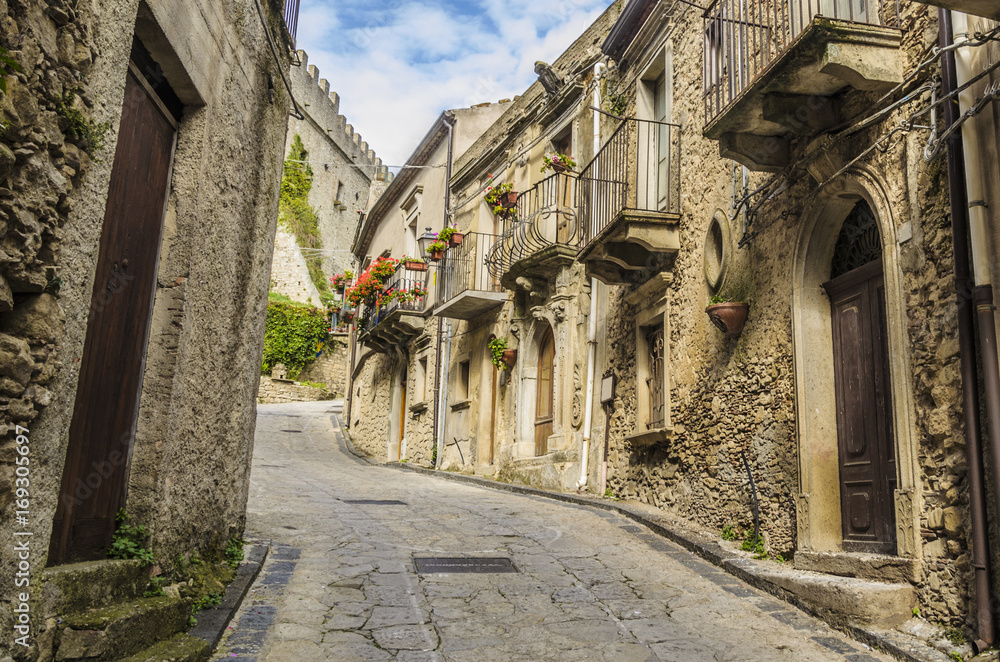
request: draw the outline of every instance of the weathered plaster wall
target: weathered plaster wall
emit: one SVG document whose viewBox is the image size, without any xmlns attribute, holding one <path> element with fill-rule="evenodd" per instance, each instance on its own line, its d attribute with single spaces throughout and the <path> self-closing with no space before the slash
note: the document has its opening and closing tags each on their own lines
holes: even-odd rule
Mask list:
<svg viewBox="0 0 1000 662">
<path fill-rule="evenodd" d="M 40 579 L 60 485 L 110 173 L 114 156 L 130 45 L 135 32 L 162 66 L 167 78 L 187 106 L 180 126 L 165 223 L 142 397 L 134 446 L 128 508 L 153 534 L 153 550 L 160 559 L 172 558 L 179 552 L 221 544 L 243 530 L 267 287 L 288 103 L 278 71 L 265 40 L 262 25 L 251 2 L 236 0 L 204 6 L 185 2 L 42 2 L 1 0 L 0 38 L 26 72 L 8 78 L 8 93 L 0 101 L 4 126 L 0 134 L 0 203 L 4 264 L 0 300 L 4 367 L 0 494 L 0 533 L 12 540 L 10 490 L 13 474 L 14 422 L 30 427 L 31 497 L 29 527 L 33 533 L 32 586 Z M 94 122 L 110 124 L 104 146 L 91 159 L 65 138 L 66 123 L 55 110 L 64 92 L 77 89 L 76 107 Z M 12 573 L 0 578 L 0 628 L 11 633 Z M 281 44 L 284 29 L 276 3 L 267 2 L 269 28 Z M 8 545 L 0 553 L 4 567 L 16 566 Z M 0 657 L 9 650 L 11 639 L 0 640 Z M 273 103 L 267 98 L 269 80 L 277 88 Z"/>
<path fill-rule="evenodd" d="M 299 381 L 308 381 L 326 384 L 326 389 L 332 393 L 334 397 L 339 398 L 344 397 L 345 393 L 347 372 L 349 368 L 349 351 L 346 334 L 334 334 L 328 340 L 321 356 L 305 367 L 299 376 Z"/>
</svg>

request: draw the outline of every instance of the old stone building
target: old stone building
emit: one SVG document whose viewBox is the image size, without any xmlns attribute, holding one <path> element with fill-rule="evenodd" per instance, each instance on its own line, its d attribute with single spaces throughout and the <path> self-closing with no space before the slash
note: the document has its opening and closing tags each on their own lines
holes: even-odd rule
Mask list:
<svg viewBox="0 0 1000 662">
<path fill-rule="evenodd" d="M 167 568 L 178 555 L 218 553 L 243 532 L 266 301 L 287 120 L 292 104 L 286 83 L 293 44 L 295 2 L 235 0 L 216 2 L 6 0 L 0 3 L 0 43 L 18 66 L 6 72 L 6 93 L 0 95 L 0 208 L 3 261 L 0 282 L 0 426 L 0 497 L 1 564 L 9 570 L 0 581 L 0 658 L 77 657 L 53 647 L 79 645 L 56 617 L 88 603 L 62 601 L 52 575 L 77 570 L 71 585 L 86 586 L 98 606 L 146 587 L 115 563 L 71 564 L 105 558 L 119 508 L 148 529 L 154 557 Z M 186 626 L 187 616 L 165 597 L 141 613 L 170 634 Z M 120 659 L 151 643 L 138 636 L 120 648 L 110 632 L 100 634 L 105 659 Z M 15 551 L 14 540 L 25 542 L 26 553 Z"/>
<path fill-rule="evenodd" d="M 310 274 L 307 260 L 317 260 L 322 270 L 322 277 L 329 278 L 351 268 L 354 259 L 350 249 L 362 213 L 366 210 L 371 186 L 383 163 L 339 111 L 340 99 L 314 65 L 309 65 L 306 51 L 299 50 L 289 77 L 295 98 L 299 104 L 304 119 L 293 117 L 289 123 L 285 153 L 287 159 L 297 136 L 306 152 L 312 174 L 312 185 L 308 200 L 317 217 L 321 248 L 303 247 L 293 231 L 279 223 L 272 269 L 272 290 L 298 301 L 320 304 L 322 296 Z"/>
<path fill-rule="evenodd" d="M 780 3 L 716 0 L 703 15 L 688 2 L 636 0 L 611 8 L 552 65 L 537 64 L 537 81 L 454 163 L 450 217 L 467 238 L 445 253 L 434 315 L 451 321 L 440 386 L 440 464 L 557 489 L 580 489 L 642 501 L 717 531 L 753 530 L 753 502 L 758 499 L 765 557 L 791 559 L 787 590 L 820 609 L 896 627 L 918 612 L 933 621 L 965 626 L 980 646 L 993 641 L 998 562 L 996 484 L 1000 449 L 1000 386 L 990 285 L 998 274 L 997 170 L 995 10 L 973 0 L 941 3 L 982 14 L 952 30 L 937 10 L 919 2 L 814 3 L 776 12 Z M 950 120 L 939 73 L 948 70 L 952 35 L 969 41 L 956 51 L 958 85 L 980 76 Z M 359 445 L 384 457 L 384 429 L 374 434 L 362 424 L 351 431 Z M 966 148 L 964 179 L 955 176 L 956 157 L 945 148 L 961 135 Z M 540 174 L 547 153 L 571 156 L 576 166 Z M 498 185 L 511 185 L 517 201 L 491 205 L 486 198 Z M 516 352 L 500 370 L 491 365 L 489 344 Z M 394 410 L 384 388 L 360 391 Z M 971 215 L 971 265 L 960 233 Z M 958 112 L 971 109 L 977 114 L 956 133 Z M 841 577 L 832 593 L 817 577 Z M 834 597 L 841 590 L 865 597 L 845 602 Z"/>
<path fill-rule="evenodd" d="M 446 225 L 450 195 L 448 182 L 452 164 L 510 104 L 500 103 L 446 111 L 439 116 L 399 173 L 372 202 L 352 246 L 359 272 L 354 288 L 359 292 L 372 290 L 372 282 L 379 279 L 378 295 L 373 294 L 357 309 L 347 411 L 353 436 L 360 448 L 377 457 L 431 462 L 436 456 L 436 423 L 440 418 L 436 408 L 443 366 L 437 357 L 447 351 L 442 334 L 443 324 L 429 315 L 438 297 L 441 268 L 422 248 L 421 237 L 431 238 Z M 383 295 L 390 291 L 404 293 L 403 297 Z M 419 260 L 408 265 L 402 260 L 407 257 Z M 379 264 L 379 259 L 392 262 Z"/>
</svg>

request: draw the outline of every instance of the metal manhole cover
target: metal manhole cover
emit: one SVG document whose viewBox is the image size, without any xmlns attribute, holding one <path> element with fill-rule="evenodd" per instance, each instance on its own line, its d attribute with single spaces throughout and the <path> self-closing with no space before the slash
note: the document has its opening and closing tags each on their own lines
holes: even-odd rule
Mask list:
<svg viewBox="0 0 1000 662">
<path fill-rule="evenodd" d="M 408 504 L 398 500 L 381 500 L 373 499 L 365 500 L 343 500 L 344 503 L 359 505 L 400 505 L 404 506 Z"/>
<path fill-rule="evenodd" d="M 475 573 L 479 574 L 492 573 L 518 573 L 517 569 L 509 558 L 498 557 L 486 558 L 435 557 L 414 558 L 415 571 L 419 574 L 462 573 Z"/>
</svg>

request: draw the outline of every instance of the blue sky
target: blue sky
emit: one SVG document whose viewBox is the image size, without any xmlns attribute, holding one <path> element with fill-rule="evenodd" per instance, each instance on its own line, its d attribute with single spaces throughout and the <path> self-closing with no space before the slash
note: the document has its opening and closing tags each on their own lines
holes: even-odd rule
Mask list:
<svg viewBox="0 0 1000 662">
<path fill-rule="evenodd" d="M 441 3 L 418 0 L 301 0 L 297 44 L 341 97 L 341 111 L 386 164 L 399 165 L 407 158 L 441 110 L 508 98 L 523 92 L 536 77 L 532 69 L 536 60 L 552 62 L 609 6 L 611 0 L 445 0 Z"/>
</svg>

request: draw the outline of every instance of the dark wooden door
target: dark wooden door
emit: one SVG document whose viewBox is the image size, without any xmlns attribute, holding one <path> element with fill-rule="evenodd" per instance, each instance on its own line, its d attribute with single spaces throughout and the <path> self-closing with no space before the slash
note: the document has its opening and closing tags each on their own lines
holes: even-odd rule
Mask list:
<svg viewBox="0 0 1000 662">
<path fill-rule="evenodd" d="M 402 452 L 405 435 L 405 428 L 407 408 L 407 394 L 408 378 L 406 369 L 404 369 L 401 376 L 400 395 L 399 426 L 397 444 L 397 459 L 402 460 L 404 456 Z"/>
<path fill-rule="evenodd" d="M 840 276 L 824 286 L 832 301 L 833 339 L 844 548 L 849 551 L 895 553 L 894 491 L 897 485 L 886 329 L 885 299 L 881 261 L 875 261 Z"/>
<path fill-rule="evenodd" d="M 539 350 L 538 373 L 536 383 L 535 455 L 540 456 L 547 453 L 547 439 L 553 433 L 554 405 L 554 339 L 551 329 L 547 329 L 541 342 Z"/>
<path fill-rule="evenodd" d="M 101 237 L 92 298 L 59 501 L 55 515 L 49 560 L 53 564 L 104 558 L 114 529 L 116 512 L 124 505 L 129 463 L 141 387 L 161 235 L 176 127 L 146 84 L 130 69 L 127 77 L 122 116 Z"/>
</svg>

